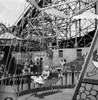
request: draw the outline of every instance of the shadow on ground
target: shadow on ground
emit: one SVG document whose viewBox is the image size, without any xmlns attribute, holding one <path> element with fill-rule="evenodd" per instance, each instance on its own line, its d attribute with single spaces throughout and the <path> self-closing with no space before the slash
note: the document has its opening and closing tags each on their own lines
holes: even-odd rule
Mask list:
<svg viewBox="0 0 98 100">
<path fill-rule="evenodd" d="M 59 90 L 54 90 L 56 91 L 50 90 L 52 91 L 44 91 L 40 93 L 32 94 L 28 97 L 24 99 L 26 100 L 30 99 L 29 98 L 33 96 L 39 98 L 39 99 L 43 99 L 44 97 L 52 95 L 63 91 Z"/>
</svg>

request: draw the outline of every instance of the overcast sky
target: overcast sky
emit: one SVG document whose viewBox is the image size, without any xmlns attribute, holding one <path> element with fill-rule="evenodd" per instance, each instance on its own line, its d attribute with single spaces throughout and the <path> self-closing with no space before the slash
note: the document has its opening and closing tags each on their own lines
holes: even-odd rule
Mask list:
<svg viewBox="0 0 98 100">
<path fill-rule="evenodd" d="M 22 13 L 28 4 L 26 1 L 27 0 L 0 0 L 0 24 L 1 22 L 7 26 L 10 24 L 10 26 L 14 26 L 13 25 Z"/>
<path fill-rule="evenodd" d="M 26 0 L 0 0 L 0 22 L 4 22 L 2 23 L 6 24 L 7 27 L 9 23 L 11 27 L 13 24 L 18 18 L 24 10 L 27 5 L 27 4 Z"/>
</svg>

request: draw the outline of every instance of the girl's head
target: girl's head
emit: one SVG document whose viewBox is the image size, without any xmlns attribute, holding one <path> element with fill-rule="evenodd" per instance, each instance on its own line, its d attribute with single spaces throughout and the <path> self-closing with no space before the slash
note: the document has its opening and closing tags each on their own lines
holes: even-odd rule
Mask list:
<svg viewBox="0 0 98 100">
<path fill-rule="evenodd" d="M 43 70 L 49 71 L 47 70 L 49 70 L 49 66 L 47 65 L 45 66 L 44 66 Z"/>
</svg>

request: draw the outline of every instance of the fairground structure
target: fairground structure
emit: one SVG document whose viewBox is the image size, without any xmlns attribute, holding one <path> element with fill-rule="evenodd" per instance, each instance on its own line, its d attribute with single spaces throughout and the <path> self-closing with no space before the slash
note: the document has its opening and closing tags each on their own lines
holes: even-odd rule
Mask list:
<svg viewBox="0 0 98 100">
<path fill-rule="evenodd" d="M 7 55 L 4 55 L 1 61 L 1 62 L 5 67 L 2 75 L 0 80 L 1 90 L 0 90 L 1 99 L 4 100 L 8 97 L 12 100 L 16 100 L 17 97 L 24 94 L 32 92 L 42 91 L 46 89 L 48 89 L 71 88 L 75 87 L 76 84 L 80 74 L 83 67 L 84 61 L 87 54 L 96 30 L 98 15 L 97 17 L 98 11 L 98 0 L 27 0 L 28 5 L 26 7 L 24 11 L 14 25 L 10 27 L 6 27 L 5 25 L 1 23 L 0 26 L 0 42 L 1 50 Z M 41 85 L 36 84 L 31 80 L 31 76 L 34 75 L 40 75 L 42 71 L 44 65 L 47 65 L 51 66 L 52 70 L 52 74 L 55 79 L 58 79 L 61 70 L 57 70 L 60 69 L 60 60 L 62 59 L 66 59 L 66 69 L 63 70 L 63 77 L 58 81 L 59 80 L 52 80 L 56 82 L 57 83 L 54 83 L 50 80 L 51 85 L 47 86 L 39 86 Z M 29 64 L 31 60 L 36 63 L 36 60 L 40 60 L 39 67 L 35 71 L 35 73 L 33 73 L 19 74 L 17 70 L 19 70 L 20 66 L 24 66 L 23 65 L 26 60 Z M 13 92 L 9 93 L 9 88 Z M 14 60 L 16 59 L 16 63 L 14 63 L 15 61 Z"/>
</svg>

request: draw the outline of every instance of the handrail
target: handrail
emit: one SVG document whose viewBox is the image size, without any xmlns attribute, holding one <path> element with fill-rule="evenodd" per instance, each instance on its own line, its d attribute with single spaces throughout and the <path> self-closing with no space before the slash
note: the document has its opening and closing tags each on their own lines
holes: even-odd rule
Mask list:
<svg viewBox="0 0 98 100">
<path fill-rule="evenodd" d="M 47 86 L 49 87 L 41 87 L 40 89 L 39 85 L 35 84 L 31 79 L 31 76 L 34 75 L 39 75 L 37 74 L 31 74 L 23 75 L 11 76 L 0 79 L 0 85 L 3 86 L 1 85 L 9 86 L 13 86 L 15 88 L 16 92 L 18 95 L 22 95 L 28 93 L 32 91 L 32 92 L 41 91 L 44 89 L 50 89 L 65 88 L 73 88 L 76 84 L 79 77 L 80 72 L 78 71 L 66 71 L 68 72 L 63 72 L 63 76 L 55 85 L 54 83 L 51 87 Z M 54 72 L 54 76 L 55 75 L 59 74 L 58 75 L 61 73 Z"/>
</svg>

